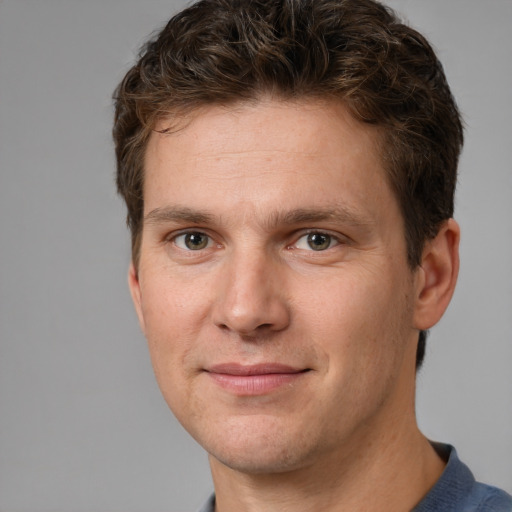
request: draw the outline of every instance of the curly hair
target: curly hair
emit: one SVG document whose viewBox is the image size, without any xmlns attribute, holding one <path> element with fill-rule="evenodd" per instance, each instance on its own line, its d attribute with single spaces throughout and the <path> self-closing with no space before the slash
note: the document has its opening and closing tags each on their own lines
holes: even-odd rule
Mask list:
<svg viewBox="0 0 512 512">
<path fill-rule="evenodd" d="M 128 72 L 114 93 L 115 107 L 114 137 L 117 161 L 117 187 L 128 208 L 127 222 L 131 232 L 133 262 L 138 263 L 143 218 L 144 154 L 149 137 L 158 120 L 178 118 L 206 104 L 254 101 L 266 93 L 283 100 L 307 98 L 331 98 L 344 102 L 357 120 L 381 127 L 380 149 L 383 163 L 404 218 L 408 262 L 412 269 L 419 265 L 425 242 L 436 235 L 442 222 L 453 215 L 458 158 L 464 141 L 461 118 L 441 65 L 428 41 L 419 33 L 402 22 L 392 10 L 373 0 L 201 0 L 173 17 L 159 34 L 142 48 L 138 62 Z M 426 332 L 421 331 L 416 364 L 421 365 L 425 348 Z"/>
</svg>

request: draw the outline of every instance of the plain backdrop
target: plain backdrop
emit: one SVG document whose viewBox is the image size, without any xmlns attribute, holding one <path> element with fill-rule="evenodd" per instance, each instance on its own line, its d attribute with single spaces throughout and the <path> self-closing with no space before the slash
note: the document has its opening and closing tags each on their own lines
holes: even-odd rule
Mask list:
<svg viewBox="0 0 512 512">
<path fill-rule="evenodd" d="M 133 313 L 126 284 L 129 248 L 124 209 L 113 188 L 114 162 L 110 133 L 112 117 L 111 94 L 148 34 L 162 25 L 184 2 L 176 0 L 0 0 L 0 512 L 163 512 L 194 511 L 212 490 L 206 456 L 185 433 L 168 410 L 154 382 L 146 347 Z M 466 145 L 461 162 L 456 215 L 463 229 L 461 278 L 449 311 L 429 338 L 426 363 L 418 378 L 418 418 L 425 433 L 435 440 L 453 443 L 478 478 L 512 491 L 512 48 L 512 0 L 395 0 L 388 2 L 429 37 L 437 49 L 467 124 Z"/>
</svg>

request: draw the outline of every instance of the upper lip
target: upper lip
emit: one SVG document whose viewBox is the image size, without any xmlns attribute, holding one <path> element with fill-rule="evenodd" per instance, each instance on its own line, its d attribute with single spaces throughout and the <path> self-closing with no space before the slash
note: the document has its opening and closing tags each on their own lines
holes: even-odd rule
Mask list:
<svg viewBox="0 0 512 512">
<path fill-rule="evenodd" d="M 207 372 L 227 375 L 244 376 L 260 375 L 273 374 L 289 374 L 300 373 L 308 370 L 308 368 L 298 368 L 278 363 L 263 363 L 251 365 L 244 365 L 237 363 L 224 363 L 220 364 L 214 365 L 206 369 Z"/>
</svg>

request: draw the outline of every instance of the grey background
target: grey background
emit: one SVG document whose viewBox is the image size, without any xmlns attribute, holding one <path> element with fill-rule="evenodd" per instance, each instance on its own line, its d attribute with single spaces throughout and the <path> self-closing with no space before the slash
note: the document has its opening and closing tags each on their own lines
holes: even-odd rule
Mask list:
<svg viewBox="0 0 512 512">
<path fill-rule="evenodd" d="M 0 0 L 0 511 L 146 512 L 195 510 L 212 489 L 206 457 L 181 429 L 168 410 L 155 384 L 145 344 L 133 314 L 126 284 L 129 249 L 123 209 L 113 186 L 114 163 L 110 138 L 111 92 L 131 63 L 136 50 L 150 32 L 162 25 L 183 2 L 156 0 Z M 430 335 L 426 365 L 419 377 L 418 414 L 421 426 L 432 439 L 454 443 L 479 478 L 512 491 L 512 147 L 510 121 L 512 113 L 512 0 L 394 0 L 389 2 L 430 38 L 438 50 L 467 123 L 467 141 L 461 164 L 456 215 L 462 226 L 462 265 L 459 285 L 447 315 Z"/>
</svg>

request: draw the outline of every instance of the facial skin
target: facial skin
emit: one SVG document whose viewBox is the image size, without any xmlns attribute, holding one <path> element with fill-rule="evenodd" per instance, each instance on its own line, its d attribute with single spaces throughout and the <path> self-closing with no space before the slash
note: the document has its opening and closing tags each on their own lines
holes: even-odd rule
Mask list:
<svg viewBox="0 0 512 512">
<path fill-rule="evenodd" d="M 211 455 L 213 473 L 232 471 L 256 475 L 283 473 L 365 459 L 362 454 L 393 449 L 399 437 L 404 443 L 419 436 L 414 418 L 414 363 L 418 329 L 431 327 L 444 311 L 453 290 L 453 279 L 440 291 L 435 287 L 454 270 L 427 253 L 424 268 L 412 270 L 408 267 L 402 217 L 379 158 L 376 129 L 355 121 L 341 103 L 300 102 L 292 104 L 269 99 L 231 107 L 211 106 L 198 111 L 185 126 L 171 134 L 152 133 L 145 160 L 144 222 L 139 268 L 130 270 L 130 286 L 141 325 L 147 339 L 156 376 L 167 403 L 184 426 Z M 442 254 L 449 252 L 458 240 L 458 231 L 451 225 L 438 245 Z"/>
</svg>

